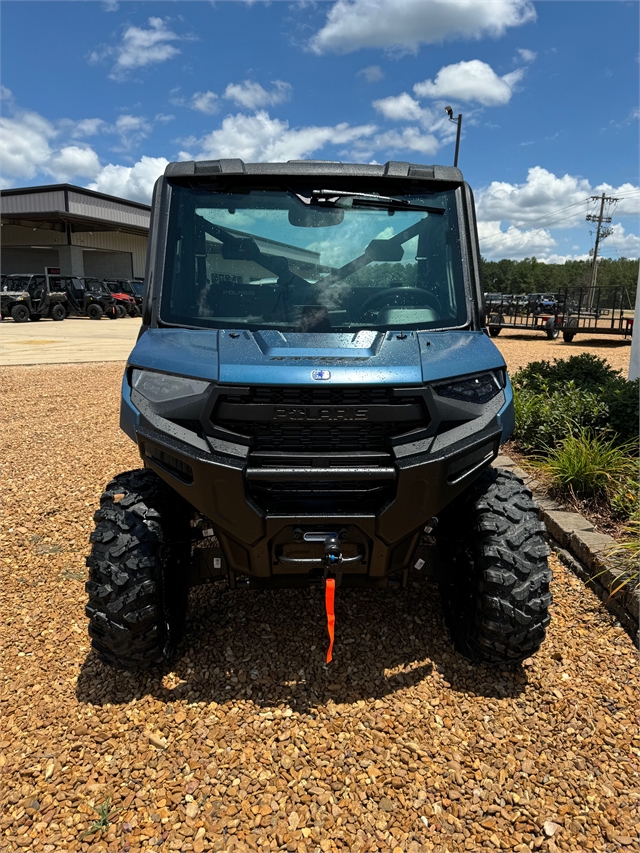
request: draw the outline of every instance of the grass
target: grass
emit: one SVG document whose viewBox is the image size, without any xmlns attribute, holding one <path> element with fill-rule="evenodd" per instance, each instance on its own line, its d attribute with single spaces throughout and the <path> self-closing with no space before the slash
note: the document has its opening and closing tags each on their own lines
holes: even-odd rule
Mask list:
<svg viewBox="0 0 640 853">
<path fill-rule="evenodd" d="M 89 836 L 99 832 L 104 832 L 108 830 L 111 820 L 121 809 L 112 810 L 111 805 L 111 798 L 109 795 L 105 801 L 93 809 L 98 815 L 98 819 L 84 832 L 80 838 L 81 841 Z"/>
<path fill-rule="evenodd" d="M 634 515 L 625 526 L 624 531 L 626 535 L 620 542 L 610 548 L 604 556 L 605 561 L 610 568 L 621 569 L 625 573 L 618 576 L 614 586 L 610 589 L 610 597 L 624 589 L 633 592 L 640 589 L 640 513 L 637 509 Z"/>
<path fill-rule="evenodd" d="M 568 435 L 554 448 L 549 448 L 546 454 L 537 458 L 534 463 L 547 477 L 552 488 L 559 493 L 582 499 L 604 498 L 611 507 L 625 497 L 629 503 L 637 503 L 637 496 L 628 487 L 629 481 L 633 479 L 638 460 L 633 459 L 635 444 L 620 445 L 615 439 L 594 434 L 587 430 L 582 430 L 576 435 Z M 625 507 L 631 511 L 634 507 Z"/>
</svg>

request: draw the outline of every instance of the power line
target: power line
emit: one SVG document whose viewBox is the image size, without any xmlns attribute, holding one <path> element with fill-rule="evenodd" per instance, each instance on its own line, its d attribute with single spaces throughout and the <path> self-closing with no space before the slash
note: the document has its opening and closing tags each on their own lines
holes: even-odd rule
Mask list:
<svg viewBox="0 0 640 853">
<path fill-rule="evenodd" d="M 595 197 L 590 197 L 538 217 L 523 224 L 525 229 L 534 223 L 544 221 L 556 216 L 561 213 L 574 208 L 579 207 L 593 199 Z M 510 238 L 512 236 L 507 232 L 499 231 L 484 237 L 481 240 L 483 246 L 500 242 Z M 623 195 L 611 200 L 614 203 L 627 198 L 635 198 L 640 196 L 640 189 L 636 192 Z M 553 227 L 564 221 L 572 218 L 570 215 L 553 221 L 544 223 L 541 227 Z M 595 198 L 600 201 L 600 196 Z"/>
</svg>

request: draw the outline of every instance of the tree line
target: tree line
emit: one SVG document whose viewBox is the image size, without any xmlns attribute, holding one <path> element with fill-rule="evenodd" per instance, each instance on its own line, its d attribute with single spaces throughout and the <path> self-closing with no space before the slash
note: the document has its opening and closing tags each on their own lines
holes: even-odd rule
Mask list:
<svg viewBox="0 0 640 853">
<path fill-rule="evenodd" d="M 549 264 L 541 262 L 534 257 L 518 261 L 507 259 L 496 261 L 481 260 L 481 273 L 484 291 L 494 293 L 515 293 L 558 292 L 568 288 L 589 286 L 591 277 L 591 261 L 579 260 L 567 261 L 563 264 Z M 633 305 L 638 279 L 638 260 L 602 258 L 598 264 L 597 285 L 604 287 L 626 287 Z"/>
</svg>

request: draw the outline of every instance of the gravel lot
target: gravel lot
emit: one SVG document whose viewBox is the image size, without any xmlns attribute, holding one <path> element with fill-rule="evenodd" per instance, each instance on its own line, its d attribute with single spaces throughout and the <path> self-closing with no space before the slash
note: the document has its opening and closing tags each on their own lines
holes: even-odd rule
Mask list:
<svg viewBox="0 0 640 853">
<path fill-rule="evenodd" d="M 508 370 L 512 373 L 532 361 L 547 360 L 551 361 L 561 358 L 566 359 L 573 355 L 584 353 L 591 353 L 610 362 L 615 369 L 621 370 L 624 376 L 628 375 L 630 355 L 630 342 L 620 337 L 612 336 L 595 336 L 591 338 L 584 336 L 577 336 L 571 344 L 563 342 L 561 338 L 555 341 L 550 341 L 541 333 L 524 334 L 516 331 L 503 330 L 494 341 L 501 351 L 507 364 Z"/>
<path fill-rule="evenodd" d="M 338 591 L 335 663 L 325 668 L 326 637 L 321 597 L 308 592 L 229 592 L 212 586 L 191 593 L 187 636 L 173 671 L 144 676 L 115 673 L 90 654 L 84 614 L 84 563 L 93 512 L 104 484 L 115 472 L 139 466 L 137 451 L 116 426 L 121 363 L 2 369 L 4 493 L 2 632 L 4 696 L 0 750 L 4 798 L 0 850 L 57 851 L 351 850 L 356 851 L 560 850 L 639 851 L 640 760 L 638 655 L 630 639 L 579 581 L 554 558 L 553 613 L 548 637 L 540 653 L 514 674 L 473 667 L 454 652 L 444 631 L 436 587 L 426 583 L 401 593 Z M 108 830 L 83 838 L 108 796 L 115 812 Z M 535 344 L 535 359 L 547 347 L 564 352 L 578 348 L 540 342 Z M 514 350 L 500 337 L 510 364 Z"/>
</svg>

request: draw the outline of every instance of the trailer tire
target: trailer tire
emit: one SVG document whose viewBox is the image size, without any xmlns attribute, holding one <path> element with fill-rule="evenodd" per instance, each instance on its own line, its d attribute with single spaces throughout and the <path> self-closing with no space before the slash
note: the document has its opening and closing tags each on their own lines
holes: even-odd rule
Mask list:
<svg viewBox="0 0 640 853">
<path fill-rule="evenodd" d="M 575 318 L 571 318 L 566 321 L 565 327 L 563 331 L 563 341 L 566 343 L 571 343 L 575 336 L 576 331 L 570 331 L 573 329 L 577 329 L 578 325 L 578 320 Z"/>
<path fill-rule="evenodd" d="M 140 469 L 119 474 L 107 486 L 101 498 L 101 507 L 95 514 L 96 527 L 90 538 L 92 549 L 87 561 L 90 576 L 86 586 L 88 601 L 86 609 L 92 646 L 104 662 L 121 669 L 145 669 L 172 659 L 183 632 L 187 602 L 187 565 L 190 555 L 190 509 L 188 504 L 171 491 L 152 470 Z"/>
<path fill-rule="evenodd" d="M 95 320 L 100 320 L 104 313 L 102 308 L 98 303 L 93 303 L 88 306 L 87 311 L 87 315 L 90 319 Z"/>
<path fill-rule="evenodd" d="M 56 303 L 51 307 L 50 314 L 51 319 L 55 321 L 61 321 L 65 319 L 67 315 L 65 307 L 60 303 Z"/>
<path fill-rule="evenodd" d="M 546 335 L 549 340 L 556 340 L 559 336 L 559 331 L 558 327 L 554 318 L 549 318 L 545 324 L 545 329 Z"/>
<path fill-rule="evenodd" d="M 496 314 L 492 314 L 489 318 L 489 324 L 488 329 L 491 337 L 496 337 L 500 334 L 501 330 L 501 325 L 503 322 L 503 316 Z"/>
<path fill-rule="evenodd" d="M 29 321 L 29 312 L 27 306 L 23 304 L 17 304 L 12 307 L 11 311 L 11 315 L 13 319 L 16 323 L 21 323 Z"/>
<path fill-rule="evenodd" d="M 473 661 L 508 668 L 516 667 L 538 650 L 545 636 L 549 618 L 551 572 L 547 560 L 549 550 L 544 537 L 544 526 L 538 519 L 531 492 L 519 478 L 510 472 L 492 468 L 487 471 L 443 514 L 438 536 L 439 543 L 450 559 L 440 568 L 439 587 L 446 623 L 457 650 Z"/>
</svg>

